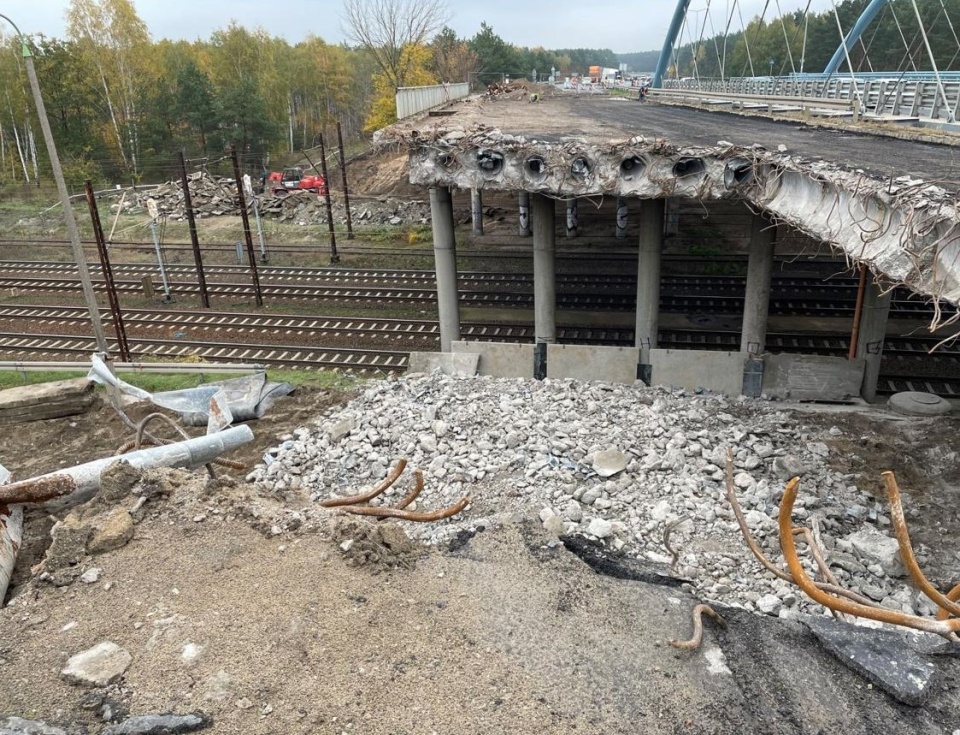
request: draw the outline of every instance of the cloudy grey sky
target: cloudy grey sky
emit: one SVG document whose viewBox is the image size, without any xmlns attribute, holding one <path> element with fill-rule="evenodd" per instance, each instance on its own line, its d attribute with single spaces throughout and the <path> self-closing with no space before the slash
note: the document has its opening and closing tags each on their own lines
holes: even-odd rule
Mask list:
<svg viewBox="0 0 960 735">
<path fill-rule="evenodd" d="M 519 46 L 542 46 L 548 48 L 610 48 L 617 52 L 648 51 L 661 46 L 675 6 L 673 0 L 553 0 L 542 2 L 511 0 L 446 0 L 451 14 L 450 24 L 462 38 L 474 35 L 484 20 L 504 39 Z M 147 24 L 154 38 L 207 38 L 212 31 L 226 26 L 232 19 L 249 28 L 260 26 L 270 33 L 295 42 L 310 33 L 331 42 L 343 41 L 340 0 L 133 0 L 139 14 Z M 25 33 L 38 33 L 61 38 L 65 36 L 64 13 L 68 0 L 0 0 L 0 12 L 11 17 Z M 697 28 L 706 23 L 707 37 L 721 30 L 733 4 L 732 0 L 693 0 L 690 24 Z M 746 21 L 762 12 L 765 0 L 740 0 L 737 6 Z M 803 8 L 807 0 L 778 0 L 784 13 Z M 831 0 L 813 0 L 811 10 L 820 11 L 831 8 Z M 732 29 L 740 29 L 739 14 L 735 14 Z M 711 8 L 708 21 L 706 9 L 709 4 Z"/>
</svg>

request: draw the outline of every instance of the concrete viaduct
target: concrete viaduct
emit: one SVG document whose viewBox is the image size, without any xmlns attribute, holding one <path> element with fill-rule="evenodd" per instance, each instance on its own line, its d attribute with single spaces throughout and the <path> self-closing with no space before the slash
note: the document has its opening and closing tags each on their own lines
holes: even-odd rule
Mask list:
<svg viewBox="0 0 960 735">
<path fill-rule="evenodd" d="M 704 388 L 725 393 L 823 399 L 874 398 L 893 285 L 904 285 L 931 300 L 956 304 L 960 298 L 960 240 L 955 190 L 946 183 L 956 178 L 957 147 L 868 134 L 849 128 L 823 128 L 797 119 L 781 120 L 686 108 L 602 95 L 556 95 L 532 103 L 526 98 L 470 98 L 448 105 L 441 114 L 403 121 L 383 132 L 382 141 L 408 148 L 410 181 L 430 189 L 443 354 L 479 355 L 479 372 L 498 376 L 565 377 Z M 719 204 L 741 203 L 750 226 L 747 283 L 739 352 L 659 349 L 658 342 L 661 258 L 664 240 L 665 203 L 680 198 L 697 200 L 707 213 Z M 622 210 L 639 216 L 636 340 L 633 348 L 556 344 L 556 203 L 571 209 L 583 198 L 616 197 Z M 528 345 L 461 342 L 456 257 L 451 189 L 516 193 L 522 221 L 528 211 L 534 261 L 536 340 Z M 798 231 L 844 256 L 851 266 L 864 266 L 869 274 L 853 359 L 808 355 L 769 355 L 765 349 L 771 279 L 777 237 L 787 229 Z"/>
</svg>

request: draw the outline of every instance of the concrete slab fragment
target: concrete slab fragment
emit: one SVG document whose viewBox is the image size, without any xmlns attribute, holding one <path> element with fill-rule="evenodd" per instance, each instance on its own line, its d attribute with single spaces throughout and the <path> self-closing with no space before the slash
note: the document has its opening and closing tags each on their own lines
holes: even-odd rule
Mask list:
<svg viewBox="0 0 960 735">
<path fill-rule="evenodd" d="M 636 380 L 639 357 L 639 348 L 581 345 L 563 345 L 549 344 L 547 350 L 547 376 L 551 378 L 563 378 L 625 384 L 633 384 Z"/>
<path fill-rule="evenodd" d="M 480 355 L 474 352 L 441 353 L 411 352 L 408 365 L 408 372 L 415 373 L 431 373 L 438 369 L 446 375 L 470 377 L 477 374 Z"/>
<path fill-rule="evenodd" d="M 69 682 L 81 685 L 95 687 L 103 687 L 118 680 L 124 673 L 132 662 L 132 656 L 124 649 L 109 641 L 104 641 L 94 647 L 73 656 L 68 660 L 66 666 L 61 672 L 61 676 Z"/>
<path fill-rule="evenodd" d="M 855 400 L 859 398 L 865 363 L 863 359 L 849 360 L 837 357 L 810 355 L 768 355 L 764 359 L 763 394 L 780 399 L 801 401 L 808 400 L 837 401 Z"/>
<path fill-rule="evenodd" d="M 686 350 L 655 349 L 651 351 L 652 377 L 654 385 L 683 388 L 689 390 L 703 389 L 731 396 L 738 396 L 742 392 L 744 357 L 740 352 L 729 352 Z"/>
<path fill-rule="evenodd" d="M 0 391 L 0 425 L 17 424 L 32 421 L 75 415 L 86 412 L 96 400 L 95 385 L 85 377 L 63 381 L 16 387 Z"/>
<path fill-rule="evenodd" d="M 849 668 L 862 676 L 903 703 L 912 706 L 920 706 L 929 693 L 931 682 L 938 668 L 931 661 L 908 646 L 899 632 L 890 630 L 859 627 L 825 618 L 805 618 L 804 622 L 824 648 Z"/>
<path fill-rule="evenodd" d="M 479 355 L 478 374 L 504 378 L 534 378 L 534 346 L 529 344 L 496 343 L 459 341 L 452 343 L 452 350 L 453 354 L 470 353 Z"/>
<path fill-rule="evenodd" d="M 944 398 L 929 393 L 908 391 L 895 394 L 888 399 L 888 406 L 893 410 L 906 415 L 927 416 L 934 416 L 949 413 L 952 409 L 952 404 Z"/>
</svg>

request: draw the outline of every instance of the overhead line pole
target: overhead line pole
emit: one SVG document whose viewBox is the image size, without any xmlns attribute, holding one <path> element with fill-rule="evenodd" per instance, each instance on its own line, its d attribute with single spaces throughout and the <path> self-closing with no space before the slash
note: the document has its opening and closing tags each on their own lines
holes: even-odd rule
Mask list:
<svg viewBox="0 0 960 735">
<path fill-rule="evenodd" d="M 235 146 L 230 146 L 230 152 L 238 194 L 240 211 L 243 224 L 246 247 L 255 292 L 256 306 L 263 307 L 263 298 L 254 249 L 243 184 L 236 150 Z"/>
<path fill-rule="evenodd" d="M 185 212 L 187 217 L 197 274 L 202 306 L 209 309 L 210 303 L 199 242 L 186 168 L 182 150 L 179 154 L 179 166 L 184 199 Z"/>
<path fill-rule="evenodd" d="M 33 60 L 33 56 L 25 38 L 16 25 L 9 17 L 0 13 L 0 18 L 7 21 L 15 30 L 21 42 L 23 57 L 31 90 L 61 203 L 63 207 L 64 217 L 74 259 L 77 266 L 86 305 L 88 309 L 98 351 L 106 358 L 109 354 L 106 338 L 96 297 L 82 245 L 78 225 L 70 201 L 69 195 L 42 96 Z"/>
<path fill-rule="evenodd" d="M 354 234 L 353 230 L 349 196 L 348 181 L 346 166 L 346 161 L 341 122 L 338 120 L 336 124 L 338 143 L 338 151 L 339 155 L 343 190 L 344 203 L 346 215 L 347 233 L 347 239 L 354 239 Z"/>
<path fill-rule="evenodd" d="M 96 199 L 91 180 L 86 180 L 85 185 L 85 192 L 93 228 L 113 322 L 117 338 L 121 362 L 131 362 L 131 356 L 112 268 Z"/>
<path fill-rule="evenodd" d="M 330 247 L 331 251 L 330 264 L 340 263 L 340 259 L 337 248 L 335 227 L 333 219 L 333 213 L 329 180 L 326 162 L 326 153 L 323 136 L 321 133 L 319 136 L 319 144 L 321 156 L 321 165 L 325 191 L 324 196 L 330 239 Z"/>
</svg>

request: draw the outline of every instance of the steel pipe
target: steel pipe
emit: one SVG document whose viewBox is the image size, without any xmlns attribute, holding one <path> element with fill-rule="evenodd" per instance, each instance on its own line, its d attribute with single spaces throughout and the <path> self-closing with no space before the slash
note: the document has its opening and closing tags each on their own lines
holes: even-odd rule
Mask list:
<svg viewBox="0 0 960 735">
<path fill-rule="evenodd" d="M 101 473 L 115 462 L 123 461 L 138 469 L 150 469 L 159 467 L 196 468 L 211 462 L 221 454 L 235 449 L 253 440 L 253 432 L 247 425 L 228 428 L 220 432 L 162 446 L 139 450 L 119 457 L 112 456 L 8 485 L 0 486 L 0 504 L 28 502 L 33 503 L 42 503 L 56 500 L 55 505 L 67 507 L 86 501 L 99 490 Z"/>
<path fill-rule="evenodd" d="M 22 541 L 23 521 L 23 509 L 21 505 L 12 506 L 0 505 L 0 609 L 3 604 L 16 561 L 17 555 Z"/>
</svg>

